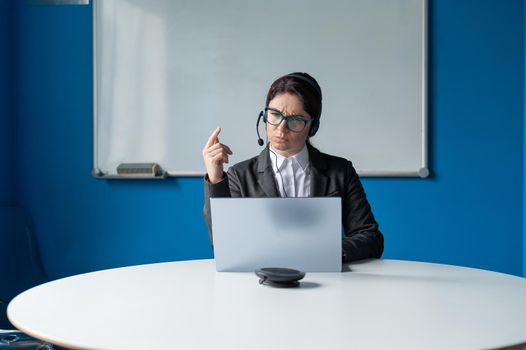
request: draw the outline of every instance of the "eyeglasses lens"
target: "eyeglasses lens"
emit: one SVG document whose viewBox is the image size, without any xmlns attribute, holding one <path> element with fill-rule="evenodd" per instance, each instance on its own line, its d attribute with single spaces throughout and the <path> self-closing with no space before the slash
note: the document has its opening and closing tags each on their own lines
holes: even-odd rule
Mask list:
<svg viewBox="0 0 526 350">
<path fill-rule="evenodd" d="M 266 113 L 266 121 L 270 124 L 276 126 L 280 124 L 284 120 L 286 121 L 286 125 L 288 129 L 294 132 L 301 132 L 305 127 L 307 123 L 303 118 L 294 116 L 289 117 L 285 117 L 284 115 L 277 111 L 272 110 L 268 110 L 264 113 Z"/>
</svg>

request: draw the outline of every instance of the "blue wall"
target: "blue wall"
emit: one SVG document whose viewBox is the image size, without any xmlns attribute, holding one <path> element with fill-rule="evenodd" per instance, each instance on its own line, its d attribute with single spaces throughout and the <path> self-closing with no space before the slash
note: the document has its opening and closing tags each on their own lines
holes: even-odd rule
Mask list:
<svg viewBox="0 0 526 350">
<path fill-rule="evenodd" d="M 523 161 L 524 5 L 522 0 L 499 1 L 495 0 L 430 0 L 430 30 L 429 100 L 431 179 L 365 179 L 364 184 L 386 239 L 385 258 L 409 259 L 465 265 L 521 275 L 523 264 Z M 17 81 L 20 88 L 16 97 L 16 141 L 17 201 L 31 213 L 41 246 L 45 265 L 53 278 L 92 270 L 139 263 L 212 257 L 202 216 L 202 184 L 199 178 L 184 178 L 161 181 L 103 181 L 92 178 L 92 87 L 91 8 L 84 6 L 33 6 L 18 1 L 15 31 L 18 44 L 15 49 Z"/>
<path fill-rule="evenodd" d="M 13 3 L 8 1 L 0 1 L 0 207 L 5 206 L 12 205 L 14 200 L 14 181 L 13 170 L 14 166 L 13 159 L 14 155 L 13 126 L 13 120 L 14 122 L 12 99 L 13 93 L 13 89 L 12 85 L 14 81 L 12 73 L 14 71 L 12 58 L 13 52 L 13 7 Z"/>
<path fill-rule="evenodd" d="M 478 267 L 518 274 L 522 271 L 522 222 L 523 64 L 524 54 L 523 50 L 524 22 L 523 1 L 458 1 L 438 0 L 430 2 L 430 24 L 429 107 L 431 150 L 431 167 L 434 177 L 430 180 L 390 180 L 366 181 L 367 189 L 387 237 L 386 257 L 433 261 Z"/>
</svg>

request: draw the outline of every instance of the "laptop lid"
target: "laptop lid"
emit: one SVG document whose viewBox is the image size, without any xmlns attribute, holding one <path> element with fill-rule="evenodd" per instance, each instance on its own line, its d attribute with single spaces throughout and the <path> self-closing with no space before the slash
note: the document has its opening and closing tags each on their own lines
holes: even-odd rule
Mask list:
<svg viewBox="0 0 526 350">
<path fill-rule="evenodd" d="M 265 267 L 282 267 L 296 269 L 307 272 L 340 272 L 342 267 L 341 218 L 341 199 L 336 197 L 312 198 L 210 198 L 214 244 L 214 252 L 217 271 L 246 272 Z"/>
</svg>

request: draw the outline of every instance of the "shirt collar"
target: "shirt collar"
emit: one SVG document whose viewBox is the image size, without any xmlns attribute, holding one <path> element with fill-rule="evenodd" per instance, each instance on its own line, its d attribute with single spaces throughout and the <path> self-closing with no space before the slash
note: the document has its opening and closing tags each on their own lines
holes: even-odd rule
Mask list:
<svg viewBox="0 0 526 350">
<path fill-rule="evenodd" d="M 272 163 L 273 169 L 281 169 L 285 160 L 286 159 L 295 160 L 299 164 L 303 171 L 307 171 L 306 170 L 309 164 L 309 154 L 308 150 L 305 145 L 302 150 L 296 154 L 288 158 L 283 156 L 273 149 L 272 145 L 270 145 L 270 151 L 271 153 L 270 158 Z"/>
</svg>

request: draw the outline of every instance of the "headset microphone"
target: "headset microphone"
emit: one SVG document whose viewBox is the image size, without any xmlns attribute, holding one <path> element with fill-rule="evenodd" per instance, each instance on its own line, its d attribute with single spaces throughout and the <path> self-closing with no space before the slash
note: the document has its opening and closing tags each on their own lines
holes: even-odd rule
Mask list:
<svg viewBox="0 0 526 350">
<path fill-rule="evenodd" d="M 264 142 L 262 138 L 260 137 L 259 130 L 258 125 L 259 127 L 259 123 L 263 115 L 263 111 L 261 111 L 258 117 L 256 125 L 256 130 L 258 138 L 258 140 L 257 141 L 259 146 L 263 146 L 264 144 Z"/>
</svg>

